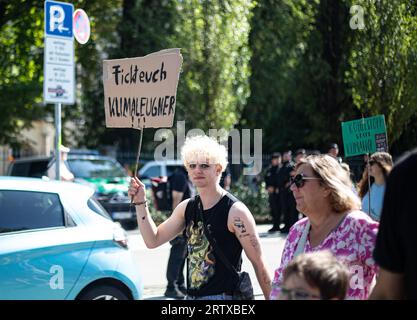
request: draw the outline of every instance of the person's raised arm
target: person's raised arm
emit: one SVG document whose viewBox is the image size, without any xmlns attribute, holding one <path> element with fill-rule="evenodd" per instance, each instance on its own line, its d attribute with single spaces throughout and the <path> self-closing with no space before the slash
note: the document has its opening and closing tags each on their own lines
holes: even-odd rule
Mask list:
<svg viewBox="0 0 417 320">
<path fill-rule="evenodd" d="M 131 179 L 128 195 L 133 198 L 135 204 L 138 226 L 145 243 L 148 248 L 155 248 L 174 238 L 179 233 L 184 229 L 185 225 L 185 218 L 184 220 L 185 209 L 188 202 L 188 199 L 180 203 L 174 210 L 170 217 L 160 225 L 157 228 L 149 212 L 146 200 L 145 185 L 136 177 Z"/>
<path fill-rule="evenodd" d="M 253 265 L 257 279 L 260 285 L 266 300 L 269 300 L 271 288 L 271 278 L 262 254 L 262 250 L 260 244 L 259 237 L 256 231 L 256 225 L 253 217 L 248 208 L 242 202 L 236 202 L 232 207 L 229 214 L 228 225 L 229 230 L 235 234 L 242 246 L 245 253 Z"/>
</svg>

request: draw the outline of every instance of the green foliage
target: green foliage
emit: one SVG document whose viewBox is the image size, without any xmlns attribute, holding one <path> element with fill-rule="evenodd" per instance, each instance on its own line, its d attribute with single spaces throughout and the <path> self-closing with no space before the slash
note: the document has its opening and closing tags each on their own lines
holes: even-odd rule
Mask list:
<svg viewBox="0 0 417 320">
<path fill-rule="evenodd" d="M 177 119 L 185 119 L 187 128 L 200 128 L 204 130 L 211 128 L 219 128 L 231 129 L 236 122 L 249 94 L 248 80 L 250 75 L 248 64 L 250 56 L 248 45 L 248 36 L 250 28 L 249 20 L 254 2 L 250 0 L 215 0 L 211 1 L 185 0 L 178 5 L 178 11 L 180 22 L 177 27 L 176 44 L 182 48 L 184 63 L 178 90 Z"/>
<path fill-rule="evenodd" d="M 19 143 L 19 132 L 24 128 L 30 127 L 32 121 L 42 117 L 45 113 L 45 109 L 41 106 L 42 98 L 43 54 L 43 17 L 41 13 L 43 9 L 43 3 L 39 1 L 23 1 L 13 2 L 0 5 L 0 110 L 1 114 L 0 121 L 0 144 L 9 144 L 16 147 Z"/>
<path fill-rule="evenodd" d="M 91 25 L 91 40 L 85 45 L 75 44 L 77 90 L 75 106 L 63 106 L 64 121 L 74 121 L 77 128 L 62 140 L 93 148 L 105 145 L 114 145 L 120 150 L 133 151 L 140 135 L 130 129 L 106 129 L 104 123 L 102 72 L 102 59 L 140 56 L 169 47 L 181 47 L 184 60 L 177 95 L 176 120 L 186 120 L 186 128 L 221 128 L 230 129 L 234 126 L 263 129 L 263 150 L 268 152 L 290 148 L 303 147 L 316 149 L 330 141 L 341 142 L 340 122 L 383 113 L 386 117 L 390 148 L 398 153 L 416 144 L 417 120 L 417 4 L 412 0 L 373 1 L 365 0 L 204 0 L 88 0 L 73 1 L 74 8 L 82 8 L 89 14 Z M 20 0 L 0 3 L 0 143 L 16 146 L 22 143 L 19 132 L 33 121 L 51 115 L 53 108 L 42 104 L 43 58 L 43 1 Z M 365 30 L 353 30 L 348 26 L 352 15 L 348 12 L 352 5 L 360 5 L 364 8 Z M 144 151 L 151 151 L 155 146 L 153 139 L 154 130 L 148 128 L 144 135 Z"/>
<path fill-rule="evenodd" d="M 384 114 L 386 118 L 388 135 L 388 139 L 391 145 L 399 140 L 401 136 L 416 127 L 417 109 L 417 27 L 416 4 L 411 1 L 394 0 L 390 1 L 354 1 L 364 7 L 366 13 L 365 18 L 365 29 L 354 33 L 354 39 L 350 53 L 349 60 L 350 67 L 346 74 L 348 83 L 351 85 L 353 102 L 364 116 Z"/>
<path fill-rule="evenodd" d="M 232 185 L 231 192 L 234 195 L 246 205 L 249 209 L 253 215 L 257 223 L 270 223 L 271 221 L 268 198 L 268 194 L 266 190 L 264 182 L 258 183 L 255 190 L 249 186 L 248 182 L 246 181 L 247 177 L 242 176 L 236 183 Z"/>
<path fill-rule="evenodd" d="M 417 113 L 415 84 L 417 80 L 416 27 L 416 1 L 403 0 L 385 1 L 284 0 L 280 1 L 262 0 L 254 10 L 250 38 L 250 46 L 253 53 L 251 61 L 252 75 L 250 80 L 251 94 L 240 120 L 240 125 L 264 129 L 264 149 L 270 152 L 290 148 L 304 147 L 317 149 L 331 141 L 341 142 L 340 122 L 378 114 L 385 114 L 388 126 L 389 142 L 391 146 L 398 142 L 397 152 L 412 147 L 417 141 L 409 134 L 417 129 Z M 349 12 L 352 5 L 360 5 L 364 8 L 365 30 L 351 30 L 349 23 L 352 16 Z"/>
</svg>

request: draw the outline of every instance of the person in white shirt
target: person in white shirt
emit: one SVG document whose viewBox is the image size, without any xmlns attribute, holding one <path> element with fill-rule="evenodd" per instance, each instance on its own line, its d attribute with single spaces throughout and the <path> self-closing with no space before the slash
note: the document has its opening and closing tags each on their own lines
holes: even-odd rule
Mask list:
<svg viewBox="0 0 417 320">
<path fill-rule="evenodd" d="M 60 180 L 63 181 L 70 181 L 70 182 L 74 181 L 74 176 L 72 172 L 70 171 L 65 162 L 66 162 L 70 148 L 69 148 L 62 145 L 60 147 Z M 48 170 L 48 176 L 51 180 L 55 180 L 56 176 L 55 162 Z"/>
</svg>

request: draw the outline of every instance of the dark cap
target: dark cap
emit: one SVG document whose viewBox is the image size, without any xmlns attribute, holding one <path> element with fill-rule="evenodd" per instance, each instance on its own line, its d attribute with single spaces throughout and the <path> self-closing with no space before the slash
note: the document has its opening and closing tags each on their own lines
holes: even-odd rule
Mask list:
<svg viewBox="0 0 417 320">
<path fill-rule="evenodd" d="M 296 156 L 299 155 L 305 155 L 306 154 L 306 150 L 302 148 L 300 149 L 298 149 L 295 154 Z"/>
<path fill-rule="evenodd" d="M 272 155 L 272 160 L 273 158 L 277 158 L 281 157 L 281 153 L 279 152 L 274 152 Z"/>
<path fill-rule="evenodd" d="M 329 146 L 328 150 L 329 149 L 338 149 L 338 145 L 335 143 L 330 143 Z"/>
</svg>

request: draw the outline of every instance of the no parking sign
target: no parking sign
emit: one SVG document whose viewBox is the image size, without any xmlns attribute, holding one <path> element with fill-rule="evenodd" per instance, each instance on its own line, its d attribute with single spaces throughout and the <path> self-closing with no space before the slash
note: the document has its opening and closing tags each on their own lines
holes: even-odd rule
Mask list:
<svg viewBox="0 0 417 320">
<path fill-rule="evenodd" d="M 75 39 L 81 44 L 85 44 L 89 40 L 90 34 L 90 25 L 88 16 L 84 10 L 82 9 L 76 9 L 73 15 L 73 31 Z"/>
</svg>

